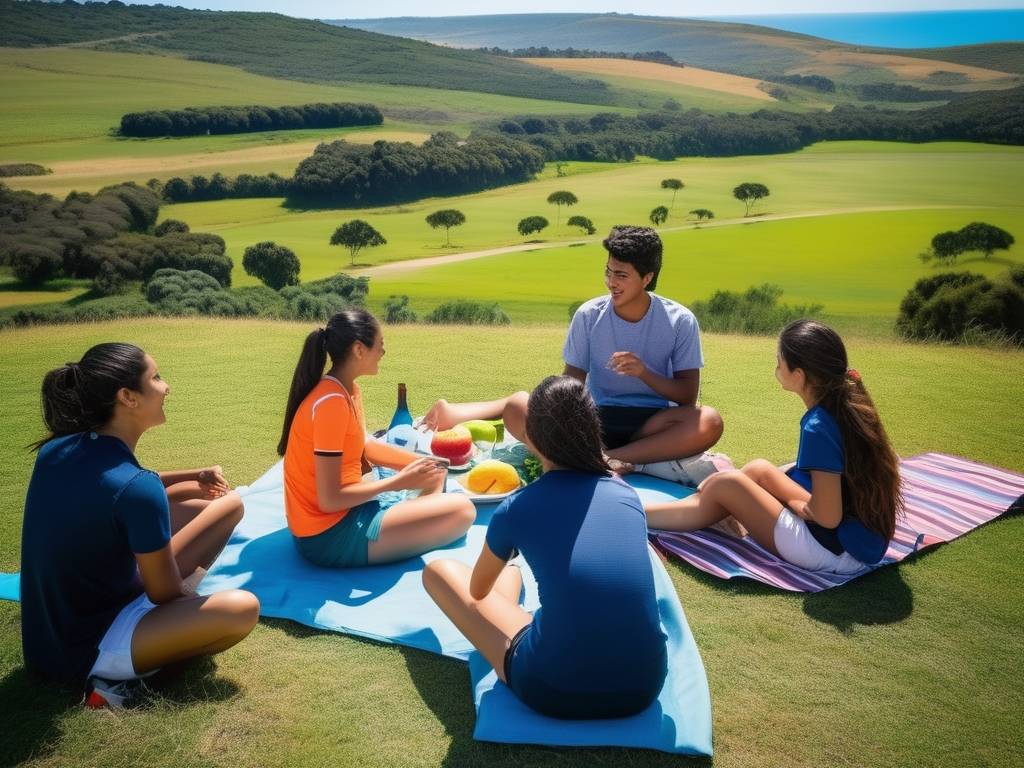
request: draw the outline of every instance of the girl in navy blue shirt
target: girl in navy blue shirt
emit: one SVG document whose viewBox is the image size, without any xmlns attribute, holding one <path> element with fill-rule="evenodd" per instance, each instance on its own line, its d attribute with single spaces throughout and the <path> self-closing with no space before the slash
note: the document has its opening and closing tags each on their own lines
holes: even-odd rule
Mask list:
<svg viewBox="0 0 1024 768">
<path fill-rule="evenodd" d="M 846 348 L 835 330 L 812 320 L 798 320 L 786 326 L 779 339 L 776 376 L 784 389 L 798 394 L 808 409 L 802 419 L 796 465 L 787 474 L 762 458 L 737 471 L 718 473 L 708 478 L 692 496 L 677 502 L 651 504 L 646 509 L 650 527 L 665 530 L 688 531 L 706 527 L 731 516 L 740 522 L 760 545 L 791 563 L 808 569 L 849 574 L 883 559 L 902 507 L 897 458 L 859 373 L 848 368 Z"/>
<path fill-rule="evenodd" d="M 124 704 L 130 690 L 125 684 L 168 663 L 224 650 L 245 637 L 258 619 L 259 603 L 251 593 L 232 589 L 206 597 L 190 596 L 189 576 L 201 575 L 222 549 L 242 515 L 242 500 L 227 488 L 218 468 L 160 474 L 142 468 L 133 452 L 144 431 L 165 421 L 163 404 L 170 388 L 160 377 L 155 361 L 135 345 L 110 343 L 91 347 L 80 361 L 49 371 L 42 386 L 44 420 L 51 433 L 40 444 L 26 500 L 22 539 L 22 639 L 26 667 L 49 680 L 89 691 L 88 703 L 95 706 Z"/>
<path fill-rule="evenodd" d="M 426 590 L 524 703 L 548 716 L 577 719 L 624 717 L 644 710 L 659 695 L 666 673 L 666 638 L 659 619 L 643 509 L 636 493 L 609 471 L 602 449 L 597 409 L 581 382 L 570 376 L 553 376 L 545 379 L 529 397 L 525 430 L 545 469 L 542 478 L 502 502 L 489 523 L 485 546 L 473 570 L 453 560 L 435 560 L 426 566 L 423 577 Z M 518 549 L 537 578 L 541 607 L 532 615 L 518 606 L 522 582 L 519 569 L 506 564 Z"/>
</svg>

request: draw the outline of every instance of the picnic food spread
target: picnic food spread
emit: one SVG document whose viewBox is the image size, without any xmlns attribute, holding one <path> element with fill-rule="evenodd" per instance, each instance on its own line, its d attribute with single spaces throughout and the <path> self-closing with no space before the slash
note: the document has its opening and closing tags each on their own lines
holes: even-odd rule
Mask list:
<svg viewBox="0 0 1024 768">
<path fill-rule="evenodd" d="M 504 462 L 492 459 L 480 463 L 469 472 L 466 481 L 466 487 L 475 494 L 498 494 L 507 493 L 519 488 L 521 483 L 520 478 L 514 467 Z"/>
<path fill-rule="evenodd" d="M 466 465 L 470 460 L 474 451 L 473 437 L 469 430 L 463 425 L 457 425 L 451 429 L 437 432 L 433 436 L 431 443 L 431 451 L 434 455 L 449 459 L 453 466 Z"/>
</svg>

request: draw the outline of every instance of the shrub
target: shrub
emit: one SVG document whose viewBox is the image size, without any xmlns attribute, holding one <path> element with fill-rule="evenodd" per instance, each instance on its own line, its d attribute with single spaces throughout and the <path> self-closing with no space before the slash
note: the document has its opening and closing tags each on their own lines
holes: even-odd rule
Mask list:
<svg viewBox="0 0 1024 768">
<path fill-rule="evenodd" d="M 144 287 L 145 294 L 148 301 L 157 304 L 169 299 L 176 299 L 188 293 L 200 293 L 204 291 L 222 291 L 221 284 L 213 277 L 199 270 L 182 270 L 171 268 L 157 269 Z"/>
<path fill-rule="evenodd" d="M 789 322 L 804 317 L 809 317 L 820 314 L 823 308 L 820 304 L 801 305 L 793 306 L 778 303 L 784 291 L 777 285 L 767 284 L 752 287 L 743 293 L 724 291 L 716 291 L 708 301 L 697 301 L 691 307 L 699 321 L 701 328 L 706 331 L 760 335 L 775 334 Z"/>
<path fill-rule="evenodd" d="M 1003 279 L 992 281 L 979 274 L 967 273 L 944 273 L 919 280 L 903 299 L 896 325 L 897 332 L 906 338 L 943 340 L 963 343 L 984 334 L 994 334 L 1002 336 L 1013 343 L 1024 344 L 1024 269 L 1016 268 L 1007 273 Z"/>
<path fill-rule="evenodd" d="M 188 223 L 173 219 L 167 219 L 156 226 L 154 233 L 158 238 L 169 234 L 178 233 L 188 233 L 190 230 Z"/>
<path fill-rule="evenodd" d="M 11 163 L 7 164 L 0 164 L 0 178 L 6 177 L 25 176 L 38 176 L 51 174 L 52 170 L 39 164 L 31 163 Z"/>
<path fill-rule="evenodd" d="M 567 221 L 567 225 L 571 227 L 577 227 L 583 230 L 588 235 L 592 235 L 597 231 L 590 219 L 584 216 L 578 215 L 570 217 Z"/>
<path fill-rule="evenodd" d="M 126 280 L 122 270 L 121 272 L 113 262 L 107 261 L 102 263 L 99 271 L 93 279 L 92 284 L 92 290 L 96 293 L 102 296 L 109 296 L 124 293 L 126 288 Z"/>
<path fill-rule="evenodd" d="M 542 216 L 530 216 L 519 221 L 517 225 L 517 230 L 519 234 L 525 237 L 541 231 L 549 225 L 548 220 Z"/>
<path fill-rule="evenodd" d="M 243 267 L 247 274 L 257 277 L 268 287 L 278 290 L 287 285 L 295 285 L 299 283 L 300 262 L 294 252 L 285 247 L 277 245 L 271 241 L 265 241 L 246 248 L 243 258 Z"/>
<path fill-rule="evenodd" d="M 434 324 L 502 325 L 509 325 L 511 321 L 498 304 L 486 304 L 465 300 L 458 300 L 441 304 L 426 316 L 426 322 Z"/>
<path fill-rule="evenodd" d="M 385 322 L 390 324 L 413 323 L 417 321 L 417 315 L 409 305 L 409 298 L 407 295 L 397 296 L 391 295 L 384 305 L 384 318 Z"/>
<path fill-rule="evenodd" d="M 63 263 L 60 254 L 40 244 L 25 243 L 17 245 L 8 256 L 8 261 L 15 276 L 24 283 L 31 285 L 39 285 L 59 274 Z"/>
</svg>

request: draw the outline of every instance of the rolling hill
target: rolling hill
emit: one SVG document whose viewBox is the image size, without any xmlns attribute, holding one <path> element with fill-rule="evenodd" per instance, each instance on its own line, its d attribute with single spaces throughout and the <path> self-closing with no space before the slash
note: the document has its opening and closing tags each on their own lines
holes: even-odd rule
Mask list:
<svg viewBox="0 0 1024 768">
<path fill-rule="evenodd" d="M 468 48 L 484 47 L 517 48 L 535 46 L 635 52 L 662 51 L 688 65 L 759 78 L 787 74 L 820 74 L 849 85 L 871 82 L 895 82 L 926 85 L 932 71 L 961 74 L 963 89 L 1011 86 L 1024 67 L 1024 43 L 1009 43 L 914 51 L 858 47 L 761 26 L 701 20 L 616 14 L 530 14 L 429 18 L 360 19 L 331 22 L 366 30 Z"/>
<path fill-rule="evenodd" d="M 598 80 L 577 78 L 482 53 L 452 49 L 426 43 L 268 13 L 194 11 L 176 7 L 91 3 L 53 3 L 0 0 L 0 47 L 83 46 L 111 51 L 154 53 L 235 66 L 260 75 L 316 83 L 358 82 L 429 87 L 601 105 L 613 104 L 617 97 L 606 84 Z"/>
</svg>

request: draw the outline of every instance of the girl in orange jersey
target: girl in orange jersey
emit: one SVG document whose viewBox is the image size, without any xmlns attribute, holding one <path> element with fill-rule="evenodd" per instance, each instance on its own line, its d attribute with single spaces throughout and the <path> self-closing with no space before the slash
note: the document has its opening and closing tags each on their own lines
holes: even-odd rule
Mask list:
<svg viewBox="0 0 1024 768">
<path fill-rule="evenodd" d="M 463 536 L 475 519 L 475 508 L 465 496 L 443 494 L 447 468 L 432 457 L 422 457 L 376 441 L 367 442 L 361 395 L 356 379 L 365 375 L 376 375 L 385 349 L 379 323 L 364 309 L 349 309 L 333 315 L 324 328 L 312 331 L 306 338 L 292 381 L 278 452 L 284 459 L 285 504 L 288 523 L 299 552 L 312 563 L 326 567 L 352 567 L 400 560 L 447 544 Z M 386 491 L 419 490 L 421 494 L 388 507 L 377 498 Z M 370 466 L 385 466 L 397 473 L 384 479 L 363 479 Z"/>
</svg>

